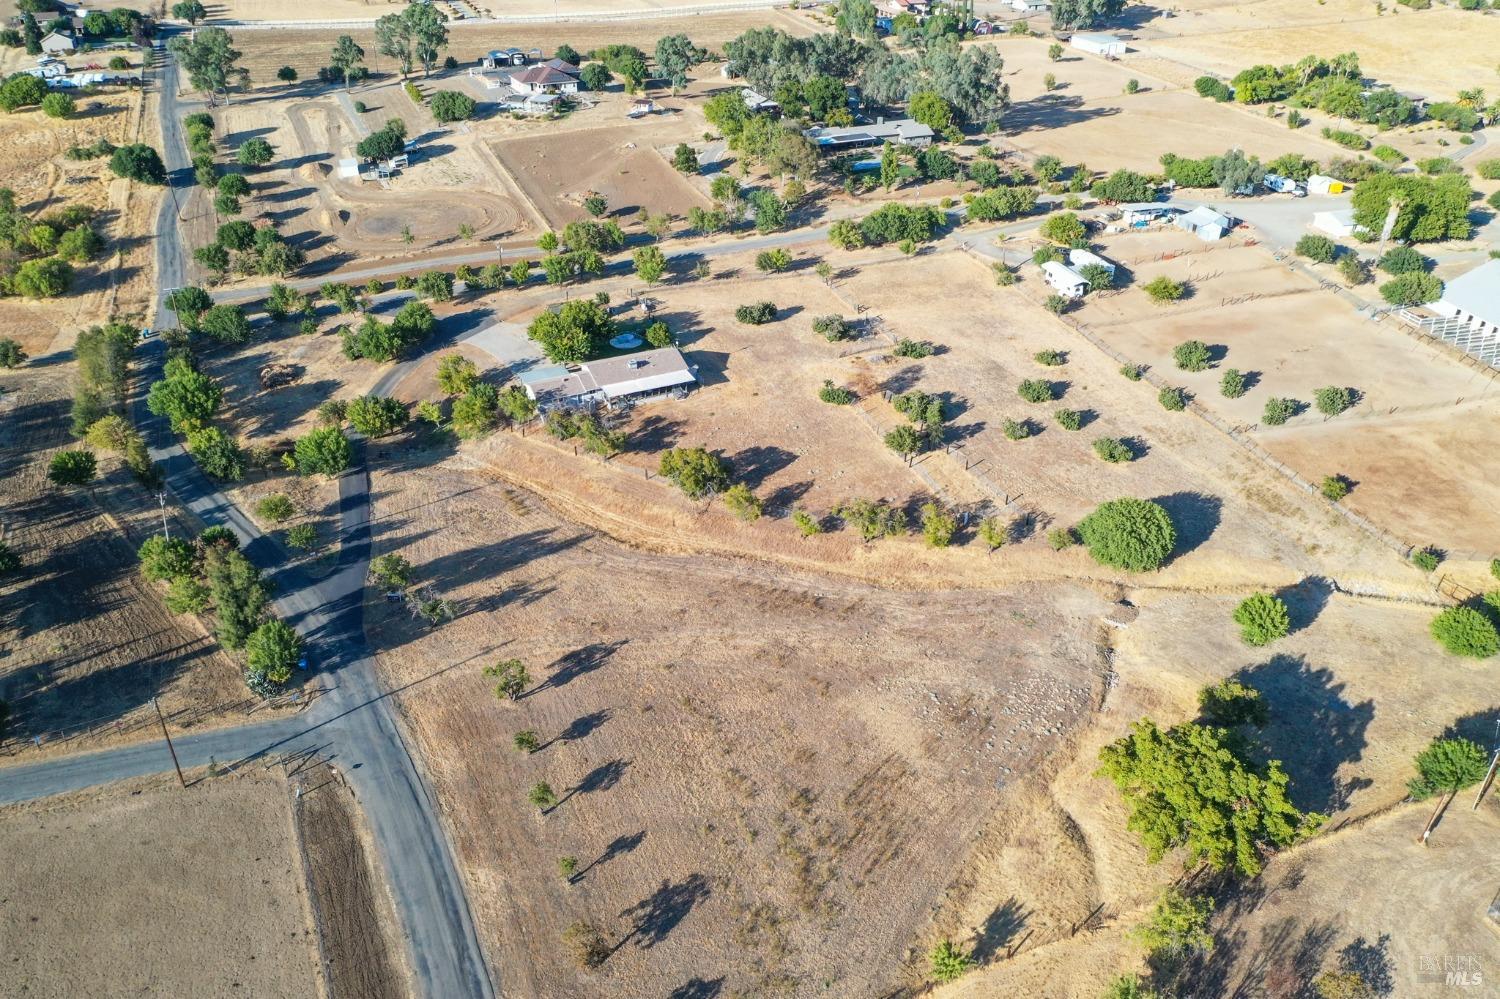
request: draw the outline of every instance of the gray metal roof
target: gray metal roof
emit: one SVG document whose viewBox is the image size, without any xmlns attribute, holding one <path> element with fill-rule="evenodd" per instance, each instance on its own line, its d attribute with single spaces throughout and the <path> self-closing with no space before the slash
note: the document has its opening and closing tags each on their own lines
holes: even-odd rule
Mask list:
<svg viewBox="0 0 1500 999">
<path fill-rule="evenodd" d="M 1500 259 L 1493 259 L 1465 273 L 1446 285 L 1441 301 L 1463 312 L 1474 316 L 1489 324 L 1500 325 Z"/>
</svg>

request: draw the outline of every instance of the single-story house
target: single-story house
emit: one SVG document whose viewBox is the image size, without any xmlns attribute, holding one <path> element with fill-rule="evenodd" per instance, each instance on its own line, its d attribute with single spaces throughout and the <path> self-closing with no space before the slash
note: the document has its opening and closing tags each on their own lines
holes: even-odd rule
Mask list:
<svg viewBox="0 0 1500 999">
<path fill-rule="evenodd" d="M 1059 294 L 1069 298 L 1077 298 L 1082 296 L 1088 288 L 1088 281 L 1072 268 L 1056 261 L 1048 261 L 1041 266 L 1046 280 Z"/>
<path fill-rule="evenodd" d="M 1313 216 L 1312 227 L 1330 236 L 1337 238 L 1345 238 L 1353 236 L 1355 228 L 1354 215 L 1353 210 L 1315 212 Z"/>
<path fill-rule="evenodd" d="M 1044 12 L 1050 9 L 1051 5 L 1051 0 L 1010 0 L 1010 4 L 1014 9 L 1028 14 L 1032 14 Z"/>
<path fill-rule="evenodd" d="M 766 113 L 777 117 L 781 112 L 781 107 L 778 102 L 761 94 L 750 88 L 742 88 L 741 95 L 747 109 L 753 113 Z"/>
<path fill-rule="evenodd" d="M 930 145 L 934 137 L 932 129 L 926 125 L 908 118 L 889 121 L 880 118 L 873 124 L 838 127 L 815 127 L 804 131 L 803 135 L 812 141 L 819 150 L 825 152 L 837 152 L 849 149 L 883 145 L 887 142 L 908 146 L 923 147 Z"/>
<path fill-rule="evenodd" d="M 904 13 L 910 13 L 920 19 L 927 17 L 930 13 L 930 4 L 925 0 L 877 0 L 875 7 L 877 14 L 894 19 Z"/>
<path fill-rule="evenodd" d="M 646 98 L 639 98 L 633 100 L 626 113 L 627 117 L 636 118 L 642 117 L 656 112 L 659 109 L 653 100 Z"/>
<path fill-rule="evenodd" d="M 1155 222 L 1181 213 L 1183 209 L 1178 206 L 1164 203 L 1150 202 L 1146 203 L 1129 203 L 1118 206 L 1122 214 L 1122 221 L 1127 227 L 1142 228 Z"/>
<path fill-rule="evenodd" d="M 513 47 L 508 48 L 490 51 L 481 60 L 482 68 L 491 69 L 507 66 L 524 66 L 527 62 L 526 51 Z"/>
<path fill-rule="evenodd" d="M 1200 206 L 1175 218 L 1175 224 L 1180 228 L 1192 233 L 1205 241 L 1217 241 L 1233 228 L 1234 223 L 1232 219 L 1209 206 Z"/>
<path fill-rule="evenodd" d="M 569 365 L 550 366 L 523 372 L 519 377 L 526 394 L 544 409 L 582 407 L 608 403 L 621 399 L 662 393 L 696 383 L 696 378 L 680 351 L 673 346 Z"/>
<path fill-rule="evenodd" d="M 581 75 L 581 69 L 577 66 L 557 58 L 551 58 L 539 64 L 541 65 L 578 79 Z"/>
<path fill-rule="evenodd" d="M 1070 39 L 1070 45 L 1080 50 L 1107 57 L 1117 57 L 1126 53 L 1127 46 L 1124 40 L 1114 35 L 1099 33 L 1074 33 Z"/>
<path fill-rule="evenodd" d="M 557 70 L 541 65 L 534 65 L 512 75 L 510 79 L 512 90 L 522 94 L 576 94 L 579 89 L 579 81 L 575 78 Z"/>
<path fill-rule="evenodd" d="M 1500 259 L 1492 259 L 1461 275 L 1446 285 L 1440 300 L 1427 306 L 1442 316 L 1459 319 L 1467 324 L 1470 330 L 1478 332 L 1500 333 Z"/>
<path fill-rule="evenodd" d="M 43 53 L 52 53 L 69 52 L 76 49 L 77 43 L 73 36 L 65 32 L 52 31 L 41 37 L 40 44 Z"/>
<path fill-rule="evenodd" d="M 1096 253 L 1091 253 L 1087 250 L 1082 250 L 1075 248 L 1068 251 L 1068 266 L 1077 271 L 1089 266 L 1102 267 L 1109 272 L 1110 277 L 1115 277 L 1115 266 L 1113 261 L 1107 260 Z"/>
<path fill-rule="evenodd" d="M 1342 194 L 1346 189 L 1344 183 L 1334 178 L 1324 175 L 1314 174 L 1308 177 L 1306 185 L 1309 195 L 1317 195 Z"/>
</svg>

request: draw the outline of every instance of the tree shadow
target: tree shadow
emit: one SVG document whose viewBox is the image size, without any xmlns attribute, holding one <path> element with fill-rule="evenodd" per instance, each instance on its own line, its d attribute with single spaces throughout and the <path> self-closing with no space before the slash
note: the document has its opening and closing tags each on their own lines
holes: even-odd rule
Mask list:
<svg viewBox="0 0 1500 999">
<path fill-rule="evenodd" d="M 1013 896 L 988 914 L 979 930 L 972 952 L 973 959 L 980 964 L 986 964 L 995 959 L 1000 953 L 1025 927 L 1028 915 L 1018 900 Z"/>
<path fill-rule="evenodd" d="M 770 476 L 787 468 L 797 460 L 798 456 L 789 450 L 773 445 L 758 445 L 743 449 L 728 459 L 735 478 L 753 489 L 759 488 Z"/>
<path fill-rule="evenodd" d="M 790 510 L 811 490 L 813 483 L 810 479 L 779 486 L 765 497 L 764 502 L 765 507 L 770 511 L 783 510 Z"/>
<path fill-rule="evenodd" d="M 643 842 L 647 835 L 646 830 L 641 830 L 635 833 L 616 836 L 600 855 L 574 874 L 569 880 L 576 883 L 590 870 L 632 852 Z"/>
<path fill-rule="evenodd" d="M 670 992 L 667 999 L 716 999 L 722 992 L 725 980 L 723 976 L 710 980 L 696 976 Z"/>
<path fill-rule="evenodd" d="M 1370 784 L 1366 779 L 1339 780 L 1339 766 L 1359 760 L 1366 745 L 1366 733 L 1374 715 L 1374 700 L 1351 703 L 1345 696 L 1345 686 L 1326 668 L 1311 668 L 1303 657 L 1281 654 L 1235 674 L 1235 678 L 1261 692 L 1270 707 L 1270 721 L 1254 736 L 1255 748 L 1262 758 L 1280 760 L 1290 779 L 1289 797 L 1300 810 L 1330 813 L 1346 808 L 1352 795 Z"/>
<path fill-rule="evenodd" d="M 648 949 L 665 940 L 698 903 L 708 898 L 711 893 L 709 882 L 702 873 L 694 873 L 675 885 L 665 879 L 656 891 L 636 904 L 620 912 L 620 918 L 633 917 L 632 927 L 614 948 L 618 949 L 633 938 L 640 949 Z"/>
<path fill-rule="evenodd" d="M 1293 916 L 1276 921 L 1262 930 L 1257 941 L 1250 943 L 1247 932 L 1237 929 L 1219 934 L 1214 949 L 1207 954 L 1199 954 L 1190 959 L 1177 975 L 1177 980 L 1191 983 L 1195 993 L 1235 999 L 1261 999 L 1265 994 L 1263 983 L 1283 968 L 1289 979 L 1305 983 L 1318 974 L 1336 935 L 1336 925 L 1327 920 L 1304 926 Z M 1220 901 L 1214 922 L 1234 928 L 1234 914 L 1246 910 L 1235 905 L 1235 896 Z"/>
<path fill-rule="evenodd" d="M 1217 528 L 1221 519 L 1222 499 L 1199 492 L 1179 492 L 1153 498 L 1153 502 L 1159 504 L 1169 515 L 1176 531 L 1176 546 L 1172 556 L 1172 560 L 1192 552 L 1208 540 Z"/>
<path fill-rule="evenodd" d="M 1305 629 L 1315 622 L 1329 601 L 1335 589 L 1333 582 L 1327 576 L 1308 576 L 1297 583 L 1277 590 L 1274 595 L 1285 603 L 1288 610 L 1291 634 Z"/>
<path fill-rule="evenodd" d="M 585 738 L 603 726 L 610 719 L 611 711 L 606 708 L 577 717 L 565 728 L 551 739 L 539 746 L 537 752 L 557 742 L 574 742 Z"/>
<path fill-rule="evenodd" d="M 553 671 L 546 680 L 524 693 L 522 697 L 529 697 L 548 689 L 561 688 L 575 679 L 600 668 L 621 648 L 627 643 L 629 639 L 620 639 L 607 643 L 593 643 L 563 655 L 553 665 Z"/>
</svg>

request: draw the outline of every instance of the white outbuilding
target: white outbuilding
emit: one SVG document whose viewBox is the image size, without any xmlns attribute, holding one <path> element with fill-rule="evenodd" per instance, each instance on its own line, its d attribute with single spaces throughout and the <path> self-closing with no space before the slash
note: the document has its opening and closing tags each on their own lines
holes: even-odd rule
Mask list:
<svg viewBox="0 0 1500 999">
<path fill-rule="evenodd" d="M 1088 281 L 1070 267 L 1056 261 L 1048 261 L 1041 266 L 1047 283 L 1065 298 L 1077 298 L 1083 296 L 1088 287 Z"/>
<path fill-rule="evenodd" d="M 1127 50 L 1126 42 L 1117 36 L 1103 33 L 1074 33 L 1070 39 L 1070 45 L 1082 51 L 1111 58 L 1124 55 Z"/>
<path fill-rule="evenodd" d="M 1204 204 L 1178 217 L 1174 222 L 1178 227 L 1192 233 L 1206 242 L 1218 241 L 1233 227 L 1233 219 Z"/>
<path fill-rule="evenodd" d="M 1343 182 L 1325 175 L 1313 174 L 1307 179 L 1307 190 L 1310 195 L 1335 195 L 1343 193 L 1346 189 Z"/>
<path fill-rule="evenodd" d="M 64 53 L 74 51 L 77 47 L 77 43 L 74 37 L 66 32 L 52 31 L 42 37 L 39 44 L 42 52 L 48 54 Z"/>
<path fill-rule="evenodd" d="M 1500 333 L 1500 259 L 1492 259 L 1454 279 L 1446 285 L 1439 301 L 1429 304 L 1429 308 L 1440 315 L 1457 320 L 1465 325 L 1470 332 L 1490 334 L 1491 338 Z"/>
<path fill-rule="evenodd" d="M 1314 214 L 1312 221 L 1312 227 L 1323 233 L 1336 238 L 1345 238 L 1352 237 L 1356 228 L 1353 210 L 1341 210 L 1339 211 L 1321 211 Z"/>
</svg>

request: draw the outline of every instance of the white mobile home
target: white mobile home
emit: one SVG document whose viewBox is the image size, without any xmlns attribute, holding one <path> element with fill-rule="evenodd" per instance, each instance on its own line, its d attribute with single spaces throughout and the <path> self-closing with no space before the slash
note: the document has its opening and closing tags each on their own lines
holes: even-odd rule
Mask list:
<svg viewBox="0 0 1500 999">
<path fill-rule="evenodd" d="M 686 386 L 696 383 L 696 378 L 680 351 L 673 346 L 569 365 L 550 366 L 522 373 L 519 377 L 526 393 L 544 409 L 589 407 L 628 398 L 657 395 L 674 391 L 685 391 Z"/>
<path fill-rule="evenodd" d="M 1069 267 L 1076 271 L 1086 266 L 1094 265 L 1102 267 L 1108 272 L 1112 279 L 1115 275 L 1117 265 L 1105 258 L 1085 249 L 1075 248 L 1069 250 L 1068 259 Z"/>
<path fill-rule="evenodd" d="M 1055 261 L 1048 261 L 1041 266 L 1047 283 L 1063 296 L 1069 298 L 1077 298 L 1083 296 L 1088 287 L 1088 281 L 1070 267 Z"/>
<path fill-rule="evenodd" d="M 1126 42 L 1117 36 L 1099 33 L 1076 33 L 1070 37 L 1070 45 L 1079 50 L 1111 58 L 1124 55 L 1127 50 Z"/>
</svg>

